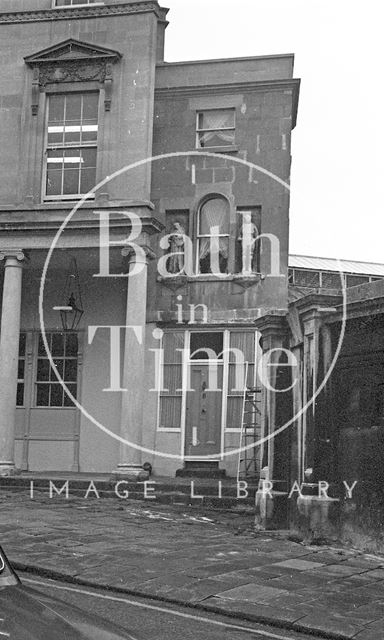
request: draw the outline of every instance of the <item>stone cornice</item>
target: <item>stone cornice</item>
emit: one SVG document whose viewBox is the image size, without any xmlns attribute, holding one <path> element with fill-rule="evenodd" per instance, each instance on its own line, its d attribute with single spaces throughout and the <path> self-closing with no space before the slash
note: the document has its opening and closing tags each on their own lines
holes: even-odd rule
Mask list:
<svg viewBox="0 0 384 640">
<path fill-rule="evenodd" d="M 277 90 L 298 89 L 300 84 L 300 79 L 284 79 L 282 80 L 245 81 L 243 82 L 233 83 L 229 82 L 224 84 L 210 84 L 187 86 L 163 87 L 156 87 L 155 92 L 156 96 L 163 97 L 185 96 L 201 94 L 202 95 L 216 93 L 223 93 L 227 94 L 251 91 L 271 89 Z"/>
<path fill-rule="evenodd" d="M 214 95 L 223 95 L 252 92 L 256 91 L 287 90 L 292 90 L 293 94 L 292 123 L 292 129 L 296 124 L 300 83 L 300 79 L 292 79 L 255 81 L 219 84 L 211 84 L 187 86 L 163 87 L 155 87 L 155 98 L 170 98 Z"/>
<path fill-rule="evenodd" d="M 51 201 L 38 204 L 31 204 L 25 205 L 21 204 L 16 206 L 12 205 L 0 205 L 0 229 L 1 227 L 2 219 L 7 213 L 10 217 L 6 222 L 11 222 L 18 216 L 22 216 L 21 222 L 26 222 L 35 220 L 38 213 L 46 214 L 63 213 L 66 215 L 78 204 L 73 201 Z M 133 207 L 136 208 L 145 208 L 152 211 L 154 207 L 153 203 L 148 200 L 130 200 L 108 201 L 101 203 L 97 200 L 86 199 L 78 209 L 84 210 L 89 209 L 107 209 L 112 212 Z"/>
<path fill-rule="evenodd" d="M 57 232 L 65 218 L 61 220 L 48 220 L 44 221 L 40 220 L 36 221 L 12 224 L 13 223 L 0 224 L 0 238 L 3 234 L 6 236 L 15 235 L 29 233 L 35 236 L 42 235 L 48 233 Z M 88 231 L 99 228 L 99 220 L 95 217 L 94 219 L 72 220 L 68 221 L 67 230 Z M 163 231 L 164 225 L 153 217 L 140 217 L 143 232 L 147 232 L 151 235 Z M 110 216 L 110 228 L 115 230 L 120 229 L 126 229 L 128 224 L 127 218 L 117 217 Z"/>
<path fill-rule="evenodd" d="M 32 11 L 0 12 L 0 24 L 9 24 L 16 23 L 35 22 L 82 19 L 86 18 L 109 17 L 124 15 L 153 12 L 159 20 L 165 20 L 168 10 L 160 7 L 156 1 L 149 1 L 139 2 L 128 2 L 116 5 L 90 5 L 83 7 L 54 8 Z"/>
</svg>

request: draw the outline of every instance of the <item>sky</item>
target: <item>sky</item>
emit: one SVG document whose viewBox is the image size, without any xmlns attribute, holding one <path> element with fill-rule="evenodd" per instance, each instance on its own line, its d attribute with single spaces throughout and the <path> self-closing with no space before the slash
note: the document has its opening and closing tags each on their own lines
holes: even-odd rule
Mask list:
<svg viewBox="0 0 384 640">
<path fill-rule="evenodd" d="M 290 253 L 384 263 L 383 168 L 384 139 L 383 44 L 384 5 L 378 0 L 355 1 L 337 0 L 163 0 L 160 4 L 169 8 L 165 58 L 169 61 L 295 53 L 295 77 L 301 78 L 301 85 L 297 125 L 292 137 L 292 155 L 290 229 Z"/>
</svg>

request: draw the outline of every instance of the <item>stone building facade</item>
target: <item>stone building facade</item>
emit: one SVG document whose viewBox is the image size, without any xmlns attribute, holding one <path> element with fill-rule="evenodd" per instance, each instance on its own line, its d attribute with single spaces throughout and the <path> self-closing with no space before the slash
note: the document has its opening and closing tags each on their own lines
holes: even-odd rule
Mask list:
<svg viewBox="0 0 384 640">
<path fill-rule="evenodd" d="M 291 132 L 295 125 L 300 81 L 293 78 L 293 55 L 172 63 L 163 61 L 167 11 L 154 0 L 87 2 L 55 0 L 0 0 L 0 133 L 4 151 L 0 159 L 0 256 L 1 260 L 0 413 L 0 473 L 7 476 L 16 470 L 114 472 L 135 478 L 145 477 L 144 464 L 149 463 L 157 475 L 174 475 L 178 469 L 204 465 L 235 476 L 241 421 L 242 391 L 233 384 L 236 349 L 245 355 L 248 383 L 255 385 L 260 333 L 254 322 L 272 311 L 277 318 L 288 311 L 288 235 Z M 282 344 L 281 328 L 274 320 L 265 329 L 264 348 L 278 349 Z M 213 362 L 217 377 L 216 390 L 207 389 L 208 365 Z M 249 255 L 242 250 L 245 220 L 252 241 Z M 216 246 L 217 265 L 212 269 L 210 246 Z"/>
</svg>

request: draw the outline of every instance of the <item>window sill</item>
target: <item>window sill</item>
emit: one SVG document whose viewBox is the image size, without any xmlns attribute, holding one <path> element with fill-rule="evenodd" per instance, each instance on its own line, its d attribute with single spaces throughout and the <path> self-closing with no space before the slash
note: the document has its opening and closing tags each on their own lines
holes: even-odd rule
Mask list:
<svg viewBox="0 0 384 640">
<path fill-rule="evenodd" d="M 207 152 L 208 153 L 219 153 L 226 154 L 237 153 L 239 150 L 238 146 L 234 145 L 229 145 L 231 146 L 213 147 L 207 147 L 201 148 L 199 147 L 195 150 L 201 153 Z"/>
<path fill-rule="evenodd" d="M 48 196 L 44 197 L 43 204 L 46 203 L 61 203 L 59 202 L 72 203 L 70 202 L 77 203 L 81 201 L 81 200 L 85 198 L 86 194 L 82 195 L 78 195 L 60 196 Z M 89 200 L 93 200 L 95 199 L 95 195 L 93 194 L 86 198 L 87 202 Z"/>
</svg>

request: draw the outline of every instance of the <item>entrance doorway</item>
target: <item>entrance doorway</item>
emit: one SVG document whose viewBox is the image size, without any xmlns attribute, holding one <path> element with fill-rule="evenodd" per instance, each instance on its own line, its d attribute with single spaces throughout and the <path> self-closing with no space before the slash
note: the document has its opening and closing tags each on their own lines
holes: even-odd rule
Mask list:
<svg viewBox="0 0 384 640">
<path fill-rule="evenodd" d="M 188 374 L 188 385 L 186 397 L 185 452 L 185 459 L 205 460 L 209 455 L 211 460 L 220 459 L 221 455 L 222 423 L 223 383 L 223 332 L 191 332 L 190 339 Z"/>
<path fill-rule="evenodd" d="M 79 471 L 79 412 L 59 382 L 50 364 L 41 335 L 37 331 L 22 332 L 20 339 L 17 398 L 16 415 L 15 455 L 16 467 L 30 471 Z M 46 332 L 48 343 L 56 369 L 74 398 L 79 397 L 79 384 L 80 342 L 78 333 L 66 331 L 62 332 Z"/>
<path fill-rule="evenodd" d="M 192 364 L 190 368 L 190 387 L 187 393 L 186 412 L 185 456 L 202 459 L 208 456 L 219 459 L 221 451 L 222 415 L 222 390 L 223 372 L 221 366 L 217 366 L 217 391 L 210 388 L 210 364 Z"/>
</svg>

